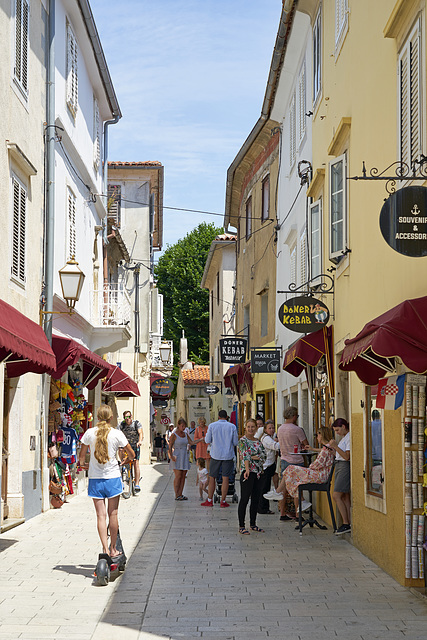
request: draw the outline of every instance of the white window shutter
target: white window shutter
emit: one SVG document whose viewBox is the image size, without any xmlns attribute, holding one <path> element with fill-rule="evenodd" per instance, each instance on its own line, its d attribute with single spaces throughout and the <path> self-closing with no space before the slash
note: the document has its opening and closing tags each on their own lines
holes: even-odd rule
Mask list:
<svg viewBox="0 0 427 640">
<path fill-rule="evenodd" d="M 68 187 L 68 254 L 67 259 L 71 259 L 71 258 L 76 256 L 76 198 L 73 192 Z"/>
<path fill-rule="evenodd" d="M 292 167 L 295 161 L 296 155 L 296 105 L 295 94 L 294 94 L 291 101 L 289 115 L 289 139 L 290 149 L 289 147 L 290 155 L 290 167 Z"/>
<path fill-rule="evenodd" d="M 295 246 L 291 249 L 290 256 L 290 284 L 296 284 L 296 262 L 297 254 L 296 245 L 293 245 Z"/>
<path fill-rule="evenodd" d="M 14 74 L 15 80 L 26 95 L 28 92 L 28 61 L 29 39 L 29 5 L 28 0 L 15 0 L 15 57 Z"/>
<path fill-rule="evenodd" d="M 305 61 L 301 68 L 298 84 L 298 140 L 299 144 L 300 144 L 304 136 L 306 128 L 306 73 Z"/>
<path fill-rule="evenodd" d="M 94 133 L 93 138 L 94 142 L 93 155 L 93 161 L 95 169 L 98 170 L 100 163 L 100 119 L 99 106 L 97 101 L 94 96 Z"/>
<path fill-rule="evenodd" d="M 300 285 L 306 283 L 307 279 L 307 262 L 306 239 L 306 234 L 304 233 L 300 239 Z"/>
<path fill-rule="evenodd" d="M 13 196 L 13 214 L 12 237 L 12 259 L 11 272 L 12 276 L 22 283 L 25 283 L 25 265 L 26 233 L 26 205 L 27 195 L 26 191 L 14 177 L 12 180 Z"/>
<path fill-rule="evenodd" d="M 411 169 L 414 162 L 422 153 L 421 100 L 421 35 L 419 21 L 408 38 L 399 56 L 399 94 L 400 103 L 399 107 L 400 143 L 400 160 L 406 163 Z"/>
<path fill-rule="evenodd" d="M 74 117 L 76 115 L 78 106 L 78 83 L 77 66 L 78 56 L 76 39 L 71 26 L 67 23 L 67 104 Z"/>
<path fill-rule="evenodd" d="M 347 21 L 348 5 L 348 0 L 335 0 L 335 44 L 338 45 L 342 34 L 346 25 Z"/>
</svg>

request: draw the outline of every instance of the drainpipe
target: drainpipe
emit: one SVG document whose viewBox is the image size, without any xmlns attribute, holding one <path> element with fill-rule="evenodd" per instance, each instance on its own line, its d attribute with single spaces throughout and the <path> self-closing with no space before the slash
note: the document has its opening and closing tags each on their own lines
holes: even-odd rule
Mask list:
<svg viewBox="0 0 427 640">
<path fill-rule="evenodd" d="M 55 61 L 54 50 L 55 28 L 55 0 L 49 0 L 49 11 L 48 26 L 49 32 L 47 74 L 47 124 L 45 133 L 47 145 L 46 172 L 46 205 L 45 228 L 45 263 L 44 267 L 46 310 L 52 310 L 53 304 L 54 247 L 54 222 L 55 204 L 54 200 L 55 192 L 55 139 L 56 135 L 55 122 Z M 52 315 L 44 315 L 44 329 L 48 340 L 52 345 Z"/>
<path fill-rule="evenodd" d="M 135 297 L 135 353 L 140 353 L 140 343 L 139 345 L 140 337 L 140 332 L 139 299 L 139 284 L 140 268 L 141 266 L 139 262 L 134 269 L 134 275 Z"/>
</svg>

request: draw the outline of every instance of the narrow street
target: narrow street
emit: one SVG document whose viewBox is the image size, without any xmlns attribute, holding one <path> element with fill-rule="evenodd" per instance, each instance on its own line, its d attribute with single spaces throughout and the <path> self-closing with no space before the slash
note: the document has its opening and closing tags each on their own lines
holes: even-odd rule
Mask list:
<svg viewBox="0 0 427 640">
<path fill-rule="evenodd" d="M 219 638 L 225 640 L 255 640 L 266 638 L 277 640 L 318 640 L 340 637 L 350 640 L 395 639 L 399 638 L 424 639 L 427 622 L 427 602 L 401 586 L 342 538 L 332 535 L 330 530 L 305 529 L 301 538 L 292 523 L 282 523 L 274 516 L 260 516 L 259 524 L 267 530 L 265 534 L 238 536 L 236 507 L 206 509 L 200 507 L 195 485 L 195 469 L 191 469 L 186 489 L 189 502 L 174 502 L 171 476 L 166 464 L 158 464 L 143 468 L 142 492 L 139 497 L 121 501 L 120 510 L 121 531 L 129 565 L 122 577 L 105 587 L 94 587 L 92 574 L 98 550 L 95 516 L 91 501 L 86 496 L 78 496 L 58 510 L 37 517 L 1 536 L 0 638 L 26 640 L 61 638 L 81 640 L 157 640 L 161 638 Z"/>
</svg>

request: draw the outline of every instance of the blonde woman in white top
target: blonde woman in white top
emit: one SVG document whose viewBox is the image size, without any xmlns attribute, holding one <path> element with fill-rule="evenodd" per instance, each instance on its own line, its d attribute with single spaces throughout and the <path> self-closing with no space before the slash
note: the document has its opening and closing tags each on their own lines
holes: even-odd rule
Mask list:
<svg viewBox="0 0 427 640">
<path fill-rule="evenodd" d="M 276 457 L 280 447 L 278 442 L 275 438 L 275 428 L 274 421 L 270 419 L 266 421 L 263 432 L 260 439 L 267 453 L 267 457 L 263 465 L 264 469 L 261 478 L 261 495 L 258 506 L 258 514 L 274 514 L 274 512 L 270 510 L 269 502 L 262 496 L 270 490 L 271 486 L 271 481 L 276 472 Z"/>
</svg>

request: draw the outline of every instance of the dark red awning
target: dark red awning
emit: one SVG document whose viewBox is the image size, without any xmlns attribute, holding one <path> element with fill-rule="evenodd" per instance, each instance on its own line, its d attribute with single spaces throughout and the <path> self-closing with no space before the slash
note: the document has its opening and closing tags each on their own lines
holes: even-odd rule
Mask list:
<svg viewBox="0 0 427 640">
<path fill-rule="evenodd" d="M 107 393 L 111 393 L 118 397 L 124 397 L 141 396 L 137 385 L 134 380 L 119 367 L 117 366 L 109 365 L 110 368 L 104 381 L 102 387 L 103 392 Z"/>
<path fill-rule="evenodd" d="M 405 301 L 368 323 L 354 338 L 345 341 L 345 347 L 338 367 L 345 371 L 355 371 L 362 382 L 369 385 L 375 385 L 386 371 L 393 371 L 395 367 L 394 358 L 399 357 L 405 366 L 411 371 L 421 374 L 427 372 L 427 297 Z"/>
<path fill-rule="evenodd" d="M 68 368 L 77 363 L 81 358 L 82 362 L 83 372 L 82 381 L 83 385 L 90 389 L 94 388 L 100 379 L 106 376 L 109 370 L 110 365 L 99 356 L 71 338 L 54 335 L 52 339 L 52 347 L 56 357 L 57 365 L 56 370 L 51 375 L 57 379 L 61 378 Z"/>
<path fill-rule="evenodd" d="M 313 367 L 317 366 L 322 357 L 325 356 L 327 368 L 330 391 L 332 397 L 334 394 L 334 374 L 332 365 L 333 343 L 333 328 L 330 326 L 304 336 L 295 342 L 288 350 L 285 355 L 283 369 L 297 378 L 309 366 Z"/>
<path fill-rule="evenodd" d="M 240 398 L 240 387 L 244 382 L 252 395 L 253 389 L 253 381 L 251 373 L 251 362 L 247 363 L 234 365 L 228 369 L 224 376 L 224 386 L 228 388 L 232 388 L 238 397 Z"/>
<path fill-rule="evenodd" d="M 9 378 L 17 377 L 28 372 L 39 373 L 51 373 L 56 367 L 55 354 L 50 346 L 45 334 L 40 326 L 25 316 L 16 309 L 0 299 L 0 361 L 6 363 L 6 373 Z"/>
</svg>

